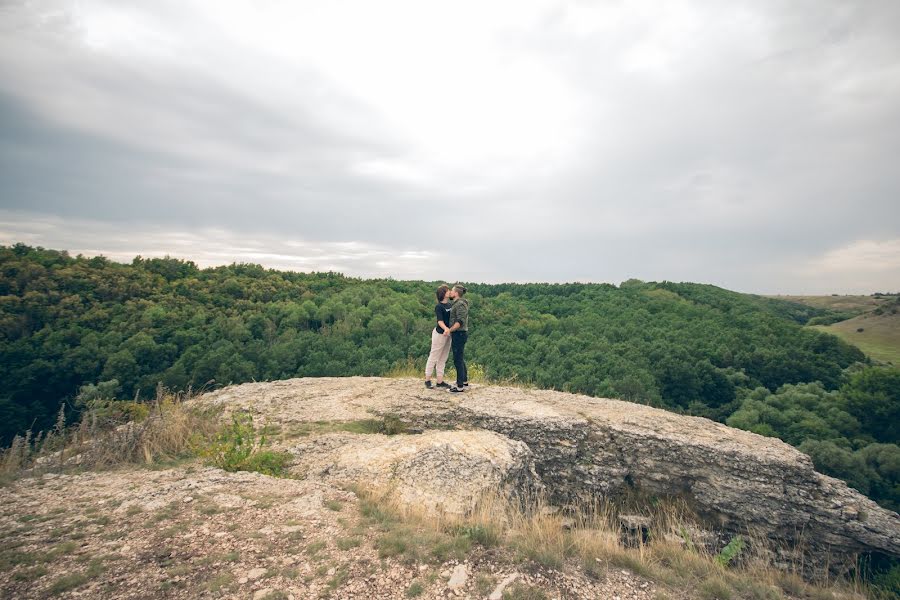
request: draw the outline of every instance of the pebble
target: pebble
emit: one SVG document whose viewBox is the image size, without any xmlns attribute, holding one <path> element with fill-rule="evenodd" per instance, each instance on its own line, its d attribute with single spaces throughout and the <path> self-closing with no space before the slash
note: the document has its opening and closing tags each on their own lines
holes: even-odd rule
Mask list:
<svg viewBox="0 0 900 600">
<path fill-rule="evenodd" d="M 273 592 L 273 588 L 263 588 L 257 591 L 252 595 L 253 600 L 260 600 L 268 595 Z"/>
<path fill-rule="evenodd" d="M 183 498 L 183 502 L 185 503 L 189 503 L 193 501 L 193 497 L 189 496 L 187 496 Z"/>
<path fill-rule="evenodd" d="M 252 569 L 247 573 L 246 578 L 249 580 L 254 580 L 258 579 L 264 575 L 267 569 L 264 568 L 259 567 Z"/>
</svg>

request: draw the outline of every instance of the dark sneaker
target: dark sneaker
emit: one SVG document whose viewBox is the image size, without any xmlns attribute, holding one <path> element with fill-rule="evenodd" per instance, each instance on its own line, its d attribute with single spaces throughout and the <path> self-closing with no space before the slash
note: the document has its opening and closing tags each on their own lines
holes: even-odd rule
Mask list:
<svg viewBox="0 0 900 600">
<path fill-rule="evenodd" d="M 442 382 L 440 383 L 435 384 L 436 389 L 437 388 L 448 388 L 448 390 L 451 386 L 447 383 L 445 382 Z"/>
<path fill-rule="evenodd" d="M 469 387 L 470 383 L 469 385 L 469 382 L 465 382 L 463 385 L 465 386 L 463 387 Z"/>
<path fill-rule="evenodd" d="M 464 387 L 459 387 L 453 386 L 449 388 L 449 392 L 452 393 L 462 393 L 466 390 L 465 389 Z"/>
<path fill-rule="evenodd" d="M 428 389 L 432 389 L 432 384 L 430 380 L 426 380 L 425 383 L 425 387 Z"/>
</svg>

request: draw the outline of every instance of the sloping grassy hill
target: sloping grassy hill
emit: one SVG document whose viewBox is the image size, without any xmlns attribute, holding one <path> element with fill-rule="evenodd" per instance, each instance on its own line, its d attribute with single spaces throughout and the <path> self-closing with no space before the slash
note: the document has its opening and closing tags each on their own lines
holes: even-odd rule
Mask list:
<svg viewBox="0 0 900 600">
<path fill-rule="evenodd" d="M 895 296 L 849 295 L 800 296 L 786 295 L 770 296 L 770 297 L 798 303 L 817 308 L 841 312 L 861 314 L 890 303 L 894 300 Z"/>
<path fill-rule="evenodd" d="M 845 341 L 854 345 L 871 357 L 876 360 L 890 363 L 896 367 L 900 367 L 900 313 L 894 313 L 886 312 L 880 315 L 869 312 L 859 316 L 827 326 L 813 326 L 818 330 L 836 335 Z"/>
</svg>

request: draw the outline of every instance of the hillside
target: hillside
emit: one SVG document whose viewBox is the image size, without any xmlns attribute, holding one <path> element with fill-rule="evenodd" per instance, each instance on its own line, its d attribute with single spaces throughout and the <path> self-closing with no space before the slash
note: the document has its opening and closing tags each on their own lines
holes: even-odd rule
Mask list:
<svg viewBox="0 0 900 600">
<path fill-rule="evenodd" d="M 278 272 L 247 264 L 201 270 L 191 263 L 174 259 L 137 259 L 128 266 L 101 259 L 71 258 L 66 253 L 20 246 L 0 250 L 0 441 L 8 443 L 14 433 L 53 426 L 61 401 L 74 399 L 82 385 L 104 383 L 119 398 L 151 398 L 158 383 L 174 389 L 302 376 L 379 375 L 406 364 L 422 367 L 429 348 L 434 283 L 350 279 L 339 275 Z M 492 380 L 528 383 L 544 388 L 615 397 L 680 410 L 689 410 L 724 419 L 741 391 L 762 386 L 772 391 L 787 383 L 820 381 L 830 390 L 842 384 L 842 370 L 863 358 L 861 351 L 832 337 L 801 327 L 823 311 L 802 305 L 735 293 L 708 285 L 629 282 L 618 287 L 602 284 L 470 285 L 473 319 L 469 356 L 474 371 Z"/>
<path fill-rule="evenodd" d="M 888 304 L 894 300 L 897 296 L 880 294 L 876 295 L 815 295 L 809 296 L 785 295 L 769 296 L 772 298 L 802 304 L 814 308 L 854 315 L 858 315 Z"/>
<path fill-rule="evenodd" d="M 874 359 L 900 367 L 900 297 L 881 297 L 875 303 L 874 308 L 869 309 L 855 317 L 828 325 L 816 326 L 820 330 L 835 335 L 856 346 Z"/>
<path fill-rule="evenodd" d="M 232 383 L 326 376 L 414 374 L 422 370 L 429 349 L 434 282 L 352 279 L 337 274 L 280 272 L 249 264 L 203 269 L 186 260 L 137 258 L 130 264 L 70 256 L 64 252 L 18 245 L 0 248 L 0 445 L 31 429 L 32 437 L 55 427 L 61 412 L 64 422 L 76 422 L 87 407 L 109 400 L 137 400 L 137 405 L 114 409 L 141 413 L 160 385 L 172 390 L 213 389 Z M 812 319 L 833 317 L 828 310 L 787 301 L 733 292 L 705 284 L 630 281 L 620 284 L 471 284 L 472 328 L 467 353 L 473 378 L 621 399 L 706 417 L 760 434 L 782 438 L 812 456 L 818 469 L 844 480 L 890 509 L 900 505 L 899 473 L 891 466 L 900 454 L 897 428 L 884 425 L 900 421 L 896 375 L 866 368 L 864 353 L 836 337 L 803 326 Z"/>
<path fill-rule="evenodd" d="M 5 597 L 204 598 L 489 598 L 493 599 L 616 598 L 620 600 L 802 598 L 861 600 L 867 589 L 842 578 L 857 571 L 856 552 L 895 561 L 900 552 L 900 519 L 834 479 L 816 473 L 807 457 L 780 441 L 633 403 L 512 387 L 476 386 L 462 397 L 423 389 L 416 379 L 329 378 L 243 384 L 181 401 L 164 395 L 138 424 L 97 426 L 97 414 L 65 436 L 64 452 L 21 457 L 23 470 L 1 487 L 0 595 Z M 804 583 L 798 572 L 821 583 Z"/>
</svg>

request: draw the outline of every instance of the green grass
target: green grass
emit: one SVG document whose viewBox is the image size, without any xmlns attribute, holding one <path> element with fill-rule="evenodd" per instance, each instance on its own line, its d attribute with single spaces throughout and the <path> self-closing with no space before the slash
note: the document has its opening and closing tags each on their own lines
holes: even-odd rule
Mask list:
<svg viewBox="0 0 900 600">
<path fill-rule="evenodd" d="M 47 592 L 52 595 L 58 595 L 67 591 L 74 589 L 83 585 L 89 581 L 89 577 L 85 574 L 81 573 L 74 573 L 70 574 L 64 575 L 54 580 Z"/>
<path fill-rule="evenodd" d="M 892 363 L 895 367 L 900 367 L 900 313 L 896 314 L 887 313 L 880 315 L 869 313 L 854 318 L 827 326 L 816 326 L 812 328 L 833 334 L 854 345 L 875 360 Z"/>
<path fill-rule="evenodd" d="M 420 596 L 424 591 L 423 585 L 417 581 L 413 581 L 407 589 L 405 595 L 409 598 L 414 598 Z"/>
<path fill-rule="evenodd" d="M 232 574 L 228 572 L 222 572 L 212 577 L 205 582 L 204 587 L 211 592 L 218 592 L 224 589 L 230 588 L 234 581 L 234 578 Z"/>
<path fill-rule="evenodd" d="M 861 314 L 889 302 L 892 297 L 877 298 L 873 296 L 857 295 L 851 295 L 789 296 L 771 296 L 771 297 L 794 302 L 817 308 L 850 313 Z"/>
</svg>

